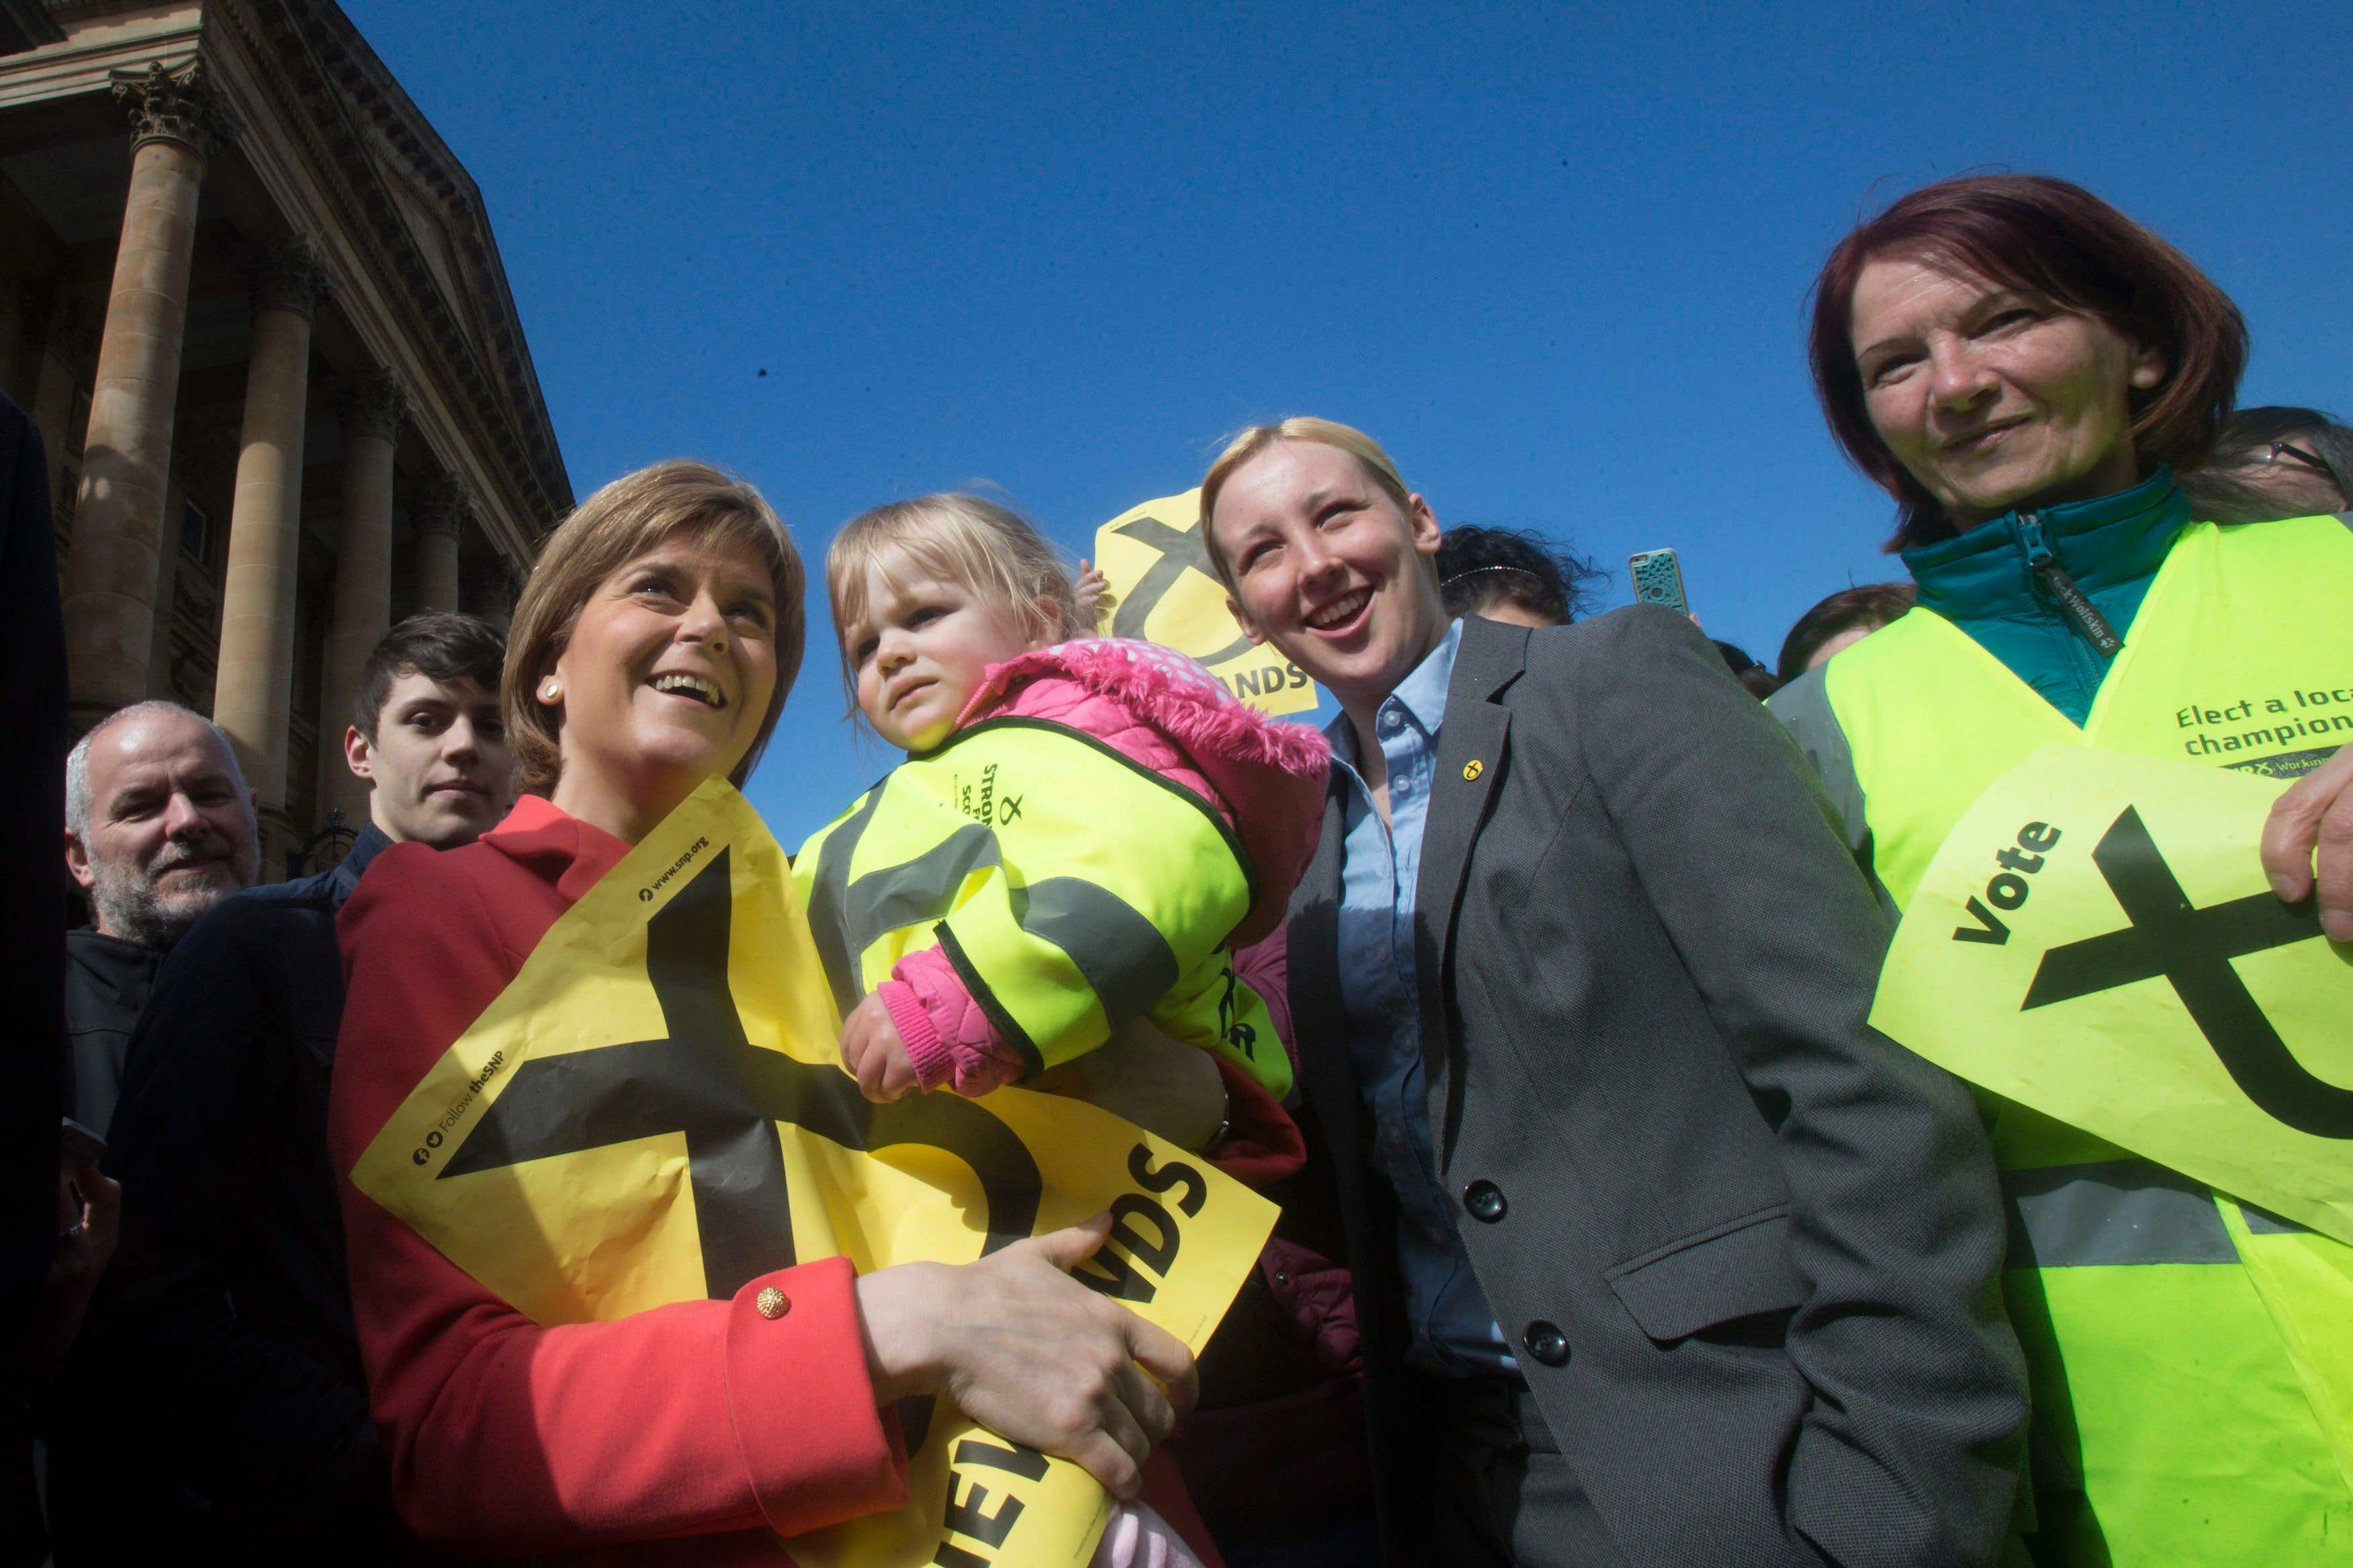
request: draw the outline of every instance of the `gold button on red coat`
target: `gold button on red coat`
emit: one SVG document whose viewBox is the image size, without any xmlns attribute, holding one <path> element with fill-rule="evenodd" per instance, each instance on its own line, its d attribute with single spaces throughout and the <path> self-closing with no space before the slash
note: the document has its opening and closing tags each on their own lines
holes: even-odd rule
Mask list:
<svg viewBox="0 0 2353 1568">
<path fill-rule="evenodd" d="M 786 1292 L 777 1287 L 771 1286 L 762 1289 L 754 1299 L 755 1309 L 764 1319 L 774 1320 L 783 1317 L 791 1310 L 791 1301 Z"/>
</svg>

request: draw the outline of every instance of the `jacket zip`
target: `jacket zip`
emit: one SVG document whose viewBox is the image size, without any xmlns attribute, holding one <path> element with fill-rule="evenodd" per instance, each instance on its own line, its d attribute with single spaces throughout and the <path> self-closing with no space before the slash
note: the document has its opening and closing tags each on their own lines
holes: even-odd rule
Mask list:
<svg viewBox="0 0 2353 1568">
<path fill-rule="evenodd" d="M 2022 510 L 2018 513 L 2017 532 L 2025 552 L 2030 574 L 2044 588 L 2072 628 L 2104 658 L 2112 658 L 2124 646 L 2121 638 L 2059 562 L 2048 541 L 2040 514 Z"/>
</svg>

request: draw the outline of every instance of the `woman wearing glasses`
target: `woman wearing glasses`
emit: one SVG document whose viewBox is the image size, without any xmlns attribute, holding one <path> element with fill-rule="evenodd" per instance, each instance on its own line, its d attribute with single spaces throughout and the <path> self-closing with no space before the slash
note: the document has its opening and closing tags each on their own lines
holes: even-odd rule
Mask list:
<svg viewBox="0 0 2353 1568">
<path fill-rule="evenodd" d="M 2224 425 L 2212 458 L 2200 469 L 2184 475 L 2181 482 L 2196 517 L 2221 523 L 2245 523 L 2343 511 L 2353 507 L 2353 431 L 2316 408 L 2277 405 L 2241 409 Z"/>
<path fill-rule="evenodd" d="M 2103 756 L 2169 757 L 2293 779 L 2263 831 L 2262 868 L 2293 920 L 2310 923 L 2317 861 L 2317 930 L 2353 957 L 2353 749 L 2336 727 L 2247 719 L 2209 752 L 2195 744 L 2209 714 L 2247 716 L 2246 700 L 2343 690 L 2353 675 L 2353 531 L 2327 514 L 2230 528 L 2204 520 L 2175 479 L 2214 453 L 2245 359 L 2245 329 L 2233 303 L 2178 251 L 2080 187 L 2042 177 L 1954 179 L 1911 194 L 1841 241 L 1818 279 L 1810 339 L 1812 370 L 1831 429 L 1848 457 L 1896 500 L 1900 524 L 1892 543 L 1917 584 L 1918 608 L 1789 685 L 1771 703 L 1818 764 L 1864 866 L 1894 907 L 1911 904 L 1946 837 L 1994 781 L 2044 747 L 2085 747 Z M 1989 1068 L 2018 1098 L 1981 1093 L 2012 1213 L 2005 1294 L 2032 1367 L 2032 1513 L 2017 1521 L 2038 1563 L 2189 1565 L 2352 1562 L 2353 1247 L 2273 1215 L 2065 1120 L 2110 1121 L 2037 1082 Z M 2126 1076 L 2107 1091 L 2142 1119 L 2126 1142 L 2143 1143 L 2169 1113 L 2162 1086 Z M 1988 859 L 1989 900 L 2011 911 L 2037 884 Z M 2310 469 L 2301 440 L 2260 451 L 2265 466 Z M 2046 853 L 2009 852 L 2027 873 L 2057 860 L 2038 821 L 2024 829 Z M 1989 1031 L 2025 1040 L 2024 1003 Z M 2152 1036 L 2127 1024 L 2113 1037 L 2145 1053 Z M 2105 840 L 2093 829 L 2063 852 L 2082 857 Z M 2303 510 L 2324 514 L 2344 500 L 2333 489 Z M 1891 965 L 1881 1001 L 1913 980 Z"/>
</svg>

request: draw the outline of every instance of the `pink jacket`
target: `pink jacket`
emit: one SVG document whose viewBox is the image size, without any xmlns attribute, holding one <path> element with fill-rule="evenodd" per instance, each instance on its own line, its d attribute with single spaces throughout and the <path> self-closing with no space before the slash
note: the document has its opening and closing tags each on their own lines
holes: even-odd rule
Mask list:
<svg viewBox="0 0 2353 1568">
<path fill-rule="evenodd" d="M 1225 942 L 1239 949 L 1273 931 L 1315 847 L 1330 758 L 1324 736 L 1309 726 L 1276 721 L 1239 702 L 1199 664 L 1156 645 L 1130 639 L 1090 639 L 1067 643 L 992 666 L 959 716 L 959 727 L 1006 715 L 1042 719 L 1082 731 L 1198 795 L 1219 814 L 1240 839 L 1254 873 L 1256 901 Z M 1018 1078 L 1023 1065 L 1015 1049 L 996 1032 L 939 948 L 908 953 L 878 989 L 925 1090 L 949 1085 L 969 1098 Z"/>
</svg>

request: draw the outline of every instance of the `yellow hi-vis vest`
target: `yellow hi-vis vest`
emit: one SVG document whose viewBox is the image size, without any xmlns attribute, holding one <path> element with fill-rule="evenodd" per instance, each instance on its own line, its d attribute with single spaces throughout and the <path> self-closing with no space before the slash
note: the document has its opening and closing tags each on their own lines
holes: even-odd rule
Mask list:
<svg viewBox="0 0 2353 1568">
<path fill-rule="evenodd" d="M 2015 1100 L 1982 1094 L 2011 1213 L 2008 1305 L 2031 1364 L 2036 1416 L 2032 1467 L 2036 1561 L 2064 1563 L 2274 1565 L 2353 1562 L 2353 1247 L 2232 1198 Z M 1829 661 L 1817 686 L 1775 703 L 1849 815 L 1858 852 L 1896 907 L 1908 907 L 1955 826 L 1995 782 L 2045 747 L 2093 748 L 2290 778 L 2310 771 L 2353 737 L 2353 534 L 2338 518 L 2318 517 L 2233 528 L 2195 523 L 2178 539 L 2154 580 L 2080 730 L 1964 632 L 1929 610 L 1915 610 Z M 2008 885 L 1987 892 L 2003 909 L 2021 892 Z M 2036 822 L 2019 831 L 2031 850 L 2048 830 Z"/>
<path fill-rule="evenodd" d="M 802 847 L 794 868 L 819 952 L 845 1015 L 909 952 L 938 944 L 985 1015 L 1036 1074 L 1094 1049 L 1127 1022 L 1146 1017 L 1166 1035 L 1227 1058 L 1282 1099 L 1293 1083 L 1289 1061 L 1263 1001 L 1235 975 L 1226 941 L 1252 905 L 1253 877 L 1240 842 L 1208 802 L 1082 731 L 1047 721 L 1010 716 L 978 722 L 897 768 Z"/>
</svg>

